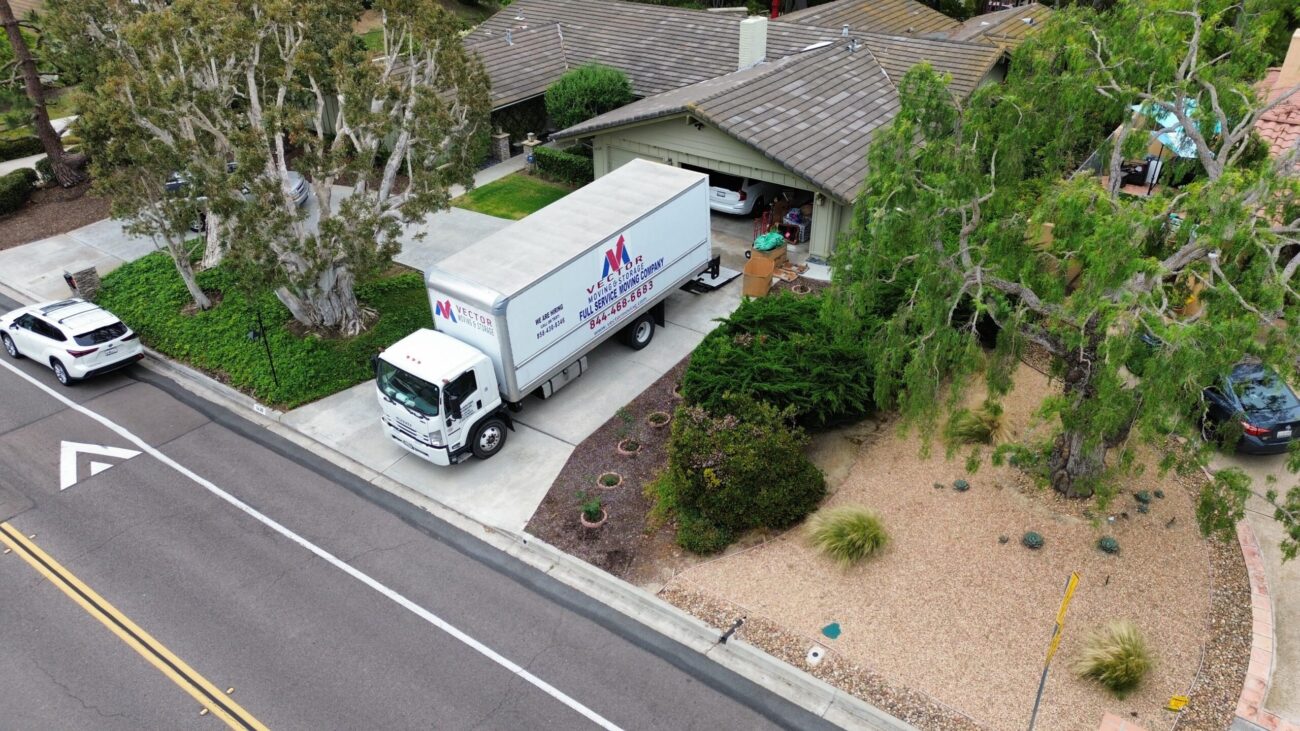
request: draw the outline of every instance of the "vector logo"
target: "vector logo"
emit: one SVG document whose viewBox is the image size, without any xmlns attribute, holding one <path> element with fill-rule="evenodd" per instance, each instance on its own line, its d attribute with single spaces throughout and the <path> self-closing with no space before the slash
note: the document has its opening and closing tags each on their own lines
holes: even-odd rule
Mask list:
<svg viewBox="0 0 1300 731">
<path fill-rule="evenodd" d="M 435 302 L 435 316 L 444 318 L 454 323 L 458 321 L 451 304 L 450 300 L 444 300 Z"/>
<path fill-rule="evenodd" d="M 625 240 L 623 236 L 620 236 L 614 248 L 607 250 L 606 249 L 601 278 L 603 279 L 609 276 L 611 272 L 616 273 L 620 271 L 623 265 L 631 265 L 632 261 L 629 253 L 625 245 Z"/>
</svg>

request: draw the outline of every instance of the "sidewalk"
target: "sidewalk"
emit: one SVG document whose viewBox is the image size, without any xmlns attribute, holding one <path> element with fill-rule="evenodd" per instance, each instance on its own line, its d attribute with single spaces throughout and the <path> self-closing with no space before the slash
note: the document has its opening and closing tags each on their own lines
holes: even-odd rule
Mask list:
<svg viewBox="0 0 1300 731">
<path fill-rule="evenodd" d="M 27 157 L 4 161 L 0 161 L 0 176 L 22 168 L 35 168 L 37 162 L 46 157 L 45 152 Z M 78 117 L 70 116 L 51 120 L 51 125 L 60 136 L 64 135 L 70 126 Z"/>
</svg>

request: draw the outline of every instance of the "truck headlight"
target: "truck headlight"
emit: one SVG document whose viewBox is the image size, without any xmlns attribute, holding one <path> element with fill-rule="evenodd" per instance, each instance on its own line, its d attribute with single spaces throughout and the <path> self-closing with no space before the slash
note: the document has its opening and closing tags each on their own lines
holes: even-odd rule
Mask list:
<svg viewBox="0 0 1300 731">
<path fill-rule="evenodd" d="M 428 437 L 430 446 L 437 447 L 441 447 L 445 444 L 443 436 L 441 432 L 432 432 Z"/>
</svg>

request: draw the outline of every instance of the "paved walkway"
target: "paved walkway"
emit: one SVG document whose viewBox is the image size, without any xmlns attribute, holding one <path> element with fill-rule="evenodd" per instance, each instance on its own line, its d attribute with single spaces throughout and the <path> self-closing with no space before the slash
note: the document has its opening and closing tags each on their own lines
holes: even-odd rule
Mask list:
<svg viewBox="0 0 1300 731">
<path fill-rule="evenodd" d="M 0 177 L 17 169 L 28 168 L 34 169 L 37 162 L 46 157 L 45 152 L 32 156 L 4 161 L 0 161 Z M 77 118 L 75 115 L 51 120 L 52 127 L 62 136 Z"/>
</svg>

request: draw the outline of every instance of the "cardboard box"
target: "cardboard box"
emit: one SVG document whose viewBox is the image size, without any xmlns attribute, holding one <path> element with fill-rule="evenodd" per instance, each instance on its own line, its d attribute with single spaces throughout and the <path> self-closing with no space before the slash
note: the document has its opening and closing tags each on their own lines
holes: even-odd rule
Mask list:
<svg viewBox="0 0 1300 731">
<path fill-rule="evenodd" d="M 770 289 L 772 282 L 772 276 L 775 269 L 774 259 L 756 256 L 750 258 L 743 269 L 743 295 L 750 297 L 761 297 L 766 295 Z"/>
<path fill-rule="evenodd" d="M 788 262 L 787 247 L 783 245 L 767 251 L 762 251 L 754 249 L 751 257 L 751 261 L 755 258 L 764 258 L 772 260 L 775 266 L 780 266 Z"/>
</svg>

